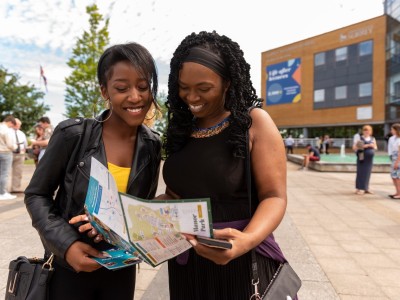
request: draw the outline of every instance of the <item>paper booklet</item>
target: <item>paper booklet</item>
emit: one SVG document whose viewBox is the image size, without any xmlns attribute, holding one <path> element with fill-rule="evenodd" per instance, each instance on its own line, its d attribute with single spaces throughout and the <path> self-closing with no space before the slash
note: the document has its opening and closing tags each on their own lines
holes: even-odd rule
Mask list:
<svg viewBox="0 0 400 300">
<path fill-rule="evenodd" d="M 185 233 L 208 237 L 212 236 L 212 221 L 210 198 L 167 200 L 153 200 L 141 199 L 118 191 L 113 177 L 106 167 L 92 156 L 89 184 L 85 202 L 85 211 L 91 223 L 107 242 L 116 247 L 107 251 L 110 257 L 102 259 L 94 258 L 97 262 L 109 269 L 116 269 L 145 261 L 154 267 L 174 257 L 191 248 L 191 244 L 187 241 L 181 233 Z"/>
</svg>

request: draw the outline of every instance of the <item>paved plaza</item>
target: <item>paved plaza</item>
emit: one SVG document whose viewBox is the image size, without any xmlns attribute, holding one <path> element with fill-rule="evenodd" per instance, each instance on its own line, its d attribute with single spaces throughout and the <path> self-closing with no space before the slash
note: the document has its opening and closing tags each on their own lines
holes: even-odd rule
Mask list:
<svg viewBox="0 0 400 300">
<path fill-rule="evenodd" d="M 355 173 L 334 173 L 298 170 L 298 165 L 288 162 L 288 208 L 285 218 L 275 233 L 276 238 L 287 258 L 304 282 L 298 296 L 301 300 L 316 299 L 320 300 L 341 299 L 349 300 L 364 299 L 400 299 L 400 200 L 389 199 L 387 195 L 393 193 L 393 186 L 388 173 L 372 173 L 371 178 L 371 190 L 373 195 L 354 195 Z M 30 219 L 23 203 L 23 194 L 19 194 L 17 200 L 0 201 L 0 300 L 4 297 L 9 261 L 19 255 L 32 256 L 41 256 L 43 251 L 37 233 L 31 226 Z M 167 269 L 166 263 L 154 269 L 142 263 L 137 278 L 135 299 L 168 299 Z M 25 165 L 24 183 L 25 187 L 34 171 L 34 165 Z M 166 187 L 160 179 L 159 193 Z"/>
</svg>

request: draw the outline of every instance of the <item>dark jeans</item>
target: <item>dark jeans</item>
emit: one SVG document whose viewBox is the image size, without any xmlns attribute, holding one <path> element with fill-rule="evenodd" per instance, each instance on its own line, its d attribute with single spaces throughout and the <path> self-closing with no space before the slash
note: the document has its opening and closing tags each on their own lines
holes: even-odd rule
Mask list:
<svg viewBox="0 0 400 300">
<path fill-rule="evenodd" d="M 293 153 L 293 146 L 286 146 L 287 150 L 287 154 L 289 154 L 289 151 L 292 155 Z"/>
</svg>

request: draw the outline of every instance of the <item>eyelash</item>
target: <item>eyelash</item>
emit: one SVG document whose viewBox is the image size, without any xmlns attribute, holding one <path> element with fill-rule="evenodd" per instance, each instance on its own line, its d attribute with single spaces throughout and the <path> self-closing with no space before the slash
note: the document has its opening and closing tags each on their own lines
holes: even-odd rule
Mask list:
<svg viewBox="0 0 400 300">
<path fill-rule="evenodd" d="M 199 88 L 198 90 L 201 92 L 207 92 L 212 88 Z M 179 87 L 179 89 L 183 91 L 187 91 L 189 89 L 186 87 Z"/>
<path fill-rule="evenodd" d="M 145 87 L 139 87 L 137 88 L 138 90 L 143 92 L 148 90 L 150 88 L 147 86 Z M 116 88 L 117 91 L 122 93 L 127 91 L 129 88 Z"/>
</svg>

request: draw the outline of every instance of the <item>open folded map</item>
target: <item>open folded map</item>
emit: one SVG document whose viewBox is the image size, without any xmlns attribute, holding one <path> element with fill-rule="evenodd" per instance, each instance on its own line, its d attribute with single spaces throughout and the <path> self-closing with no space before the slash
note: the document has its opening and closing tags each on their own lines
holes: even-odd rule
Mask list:
<svg viewBox="0 0 400 300">
<path fill-rule="evenodd" d="M 118 191 L 113 177 L 106 167 L 92 157 L 89 185 L 85 203 L 85 210 L 91 223 L 104 238 L 107 242 L 116 247 L 107 252 L 111 258 L 99 259 L 94 259 L 109 269 L 115 269 L 144 261 L 154 267 L 165 261 L 174 257 L 189 249 L 191 245 L 181 233 L 185 233 L 208 237 L 212 236 L 212 221 L 209 198 L 169 200 L 151 200 L 138 198 Z"/>
</svg>

